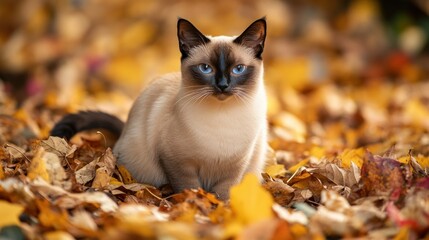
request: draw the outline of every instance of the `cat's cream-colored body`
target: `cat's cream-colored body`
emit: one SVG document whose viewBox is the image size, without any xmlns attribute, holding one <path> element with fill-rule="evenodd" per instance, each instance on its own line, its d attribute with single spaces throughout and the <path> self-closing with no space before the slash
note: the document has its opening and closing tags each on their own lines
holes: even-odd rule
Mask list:
<svg viewBox="0 0 429 240">
<path fill-rule="evenodd" d="M 135 102 L 121 136 L 115 146 L 114 153 L 118 156 L 119 164 L 123 164 L 137 181 L 149 183 L 159 186 L 170 182 L 176 191 L 191 187 L 202 187 L 217 193 L 223 198 L 227 198 L 229 187 L 239 182 L 245 173 L 252 173 L 259 176 L 264 166 L 267 148 L 266 98 L 263 80 L 263 68 L 261 63 L 255 83 L 248 98 L 241 100 L 232 96 L 222 102 L 213 96 L 209 96 L 202 101 L 188 102 L 186 96 L 192 86 L 186 86 L 186 74 L 176 73 L 163 76 L 152 82 L 142 93 Z M 214 45 L 219 42 L 229 41 L 227 37 L 210 38 Z M 204 61 L 204 54 L 200 54 L 202 59 L 192 58 L 185 63 L 191 64 L 195 62 Z M 194 51 L 210 51 L 210 45 Z M 234 51 L 238 54 L 247 49 L 238 47 Z M 245 64 L 252 59 L 244 58 L 240 60 Z"/>
<path fill-rule="evenodd" d="M 264 165 L 267 149 L 266 97 L 264 88 L 262 55 L 266 34 L 266 22 L 264 17 L 255 21 L 239 37 L 209 37 L 204 35 L 187 20 L 178 19 L 177 31 L 181 56 L 181 73 L 164 75 L 151 83 L 140 95 L 134 103 L 125 126 L 123 122 L 114 116 L 102 112 L 86 111 L 67 115 L 55 125 L 51 132 L 53 136 L 60 136 L 69 139 L 80 131 L 102 128 L 112 132 L 114 136 L 120 136 L 113 150 L 119 164 L 124 165 L 137 181 L 157 186 L 169 183 L 176 193 L 186 188 L 200 188 L 216 193 L 223 199 L 228 199 L 230 187 L 239 182 L 246 173 L 253 173 L 259 177 Z"/>
</svg>

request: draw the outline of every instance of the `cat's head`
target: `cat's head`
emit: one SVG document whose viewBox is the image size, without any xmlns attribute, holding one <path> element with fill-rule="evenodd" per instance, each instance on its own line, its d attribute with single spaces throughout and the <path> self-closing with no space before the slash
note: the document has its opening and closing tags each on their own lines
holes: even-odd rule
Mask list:
<svg viewBox="0 0 429 240">
<path fill-rule="evenodd" d="M 200 98 L 212 96 L 219 100 L 224 100 L 231 96 L 235 96 L 238 99 L 248 96 L 261 84 L 263 71 L 262 56 L 266 34 L 266 22 L 265 18 L 261 18 L 252 23 L 242 34 L 237 37 L 230 37 L 222 36 L 212 37 L 203 35 L 192 23 L 184 19 L 178 19 L 177 29 L 179 44 L 179 48 L 182 55 L 181 60 L 181 65 L 183 88 L 189 92 L 198 92 L 205 95 Z"/>
</svg>

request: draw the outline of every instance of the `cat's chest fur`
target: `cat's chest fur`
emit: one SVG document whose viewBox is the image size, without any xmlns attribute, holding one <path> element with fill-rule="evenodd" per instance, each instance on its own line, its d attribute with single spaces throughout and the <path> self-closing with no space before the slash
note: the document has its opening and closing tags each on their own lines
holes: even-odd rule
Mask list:
<svg viewBox="0 0 429 240">
<path fill-rule="evenodd" d="M 188 110 L 193 112 L 191 113 L 184 112 L 182 116 L 183 123 L 189 138 L 195 144 L 193 147 L 194 154 L 202 158 L 202 161 L 213 159 L 235 160 L 235 158 L 243 158 L 244 156 L 252 146 L 261 128 L 262 119 L 257 121 L 260 115 L 259 111 L 264 110 L 256 108 L 259 106 L 253 106 L 248 109 L 241 106 L 237 107 L 233 106 L 226 107 L 218 106 L 216 111 L 210 108 L 194 107 Z"/>
</svg>

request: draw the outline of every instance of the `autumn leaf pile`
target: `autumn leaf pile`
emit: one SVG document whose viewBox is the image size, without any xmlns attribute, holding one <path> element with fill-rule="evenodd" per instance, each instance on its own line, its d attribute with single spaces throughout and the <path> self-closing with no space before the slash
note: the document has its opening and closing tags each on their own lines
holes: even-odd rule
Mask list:
<svg viewBox="0 0 429 240">
<path fill-rule="evenodd" d="M 429 90 L 427 57 L 423 51 L 422 28 L 417 24 L 408 26 L 381 20 L 382 5 L 365 0 L 344 4 L 339 1 L 325 1 L 324 5 L 311 1 L 303 5 L 274 1 L 217 1 L 213 3 L 201 1 L 60 1 L 38 0 L 20 1 L 7 0 L 0 3 L 1 26 L 0 31 L 0 239 L 318 239 L 331 238 L 428 239 L 429 234 Z M 230 201 L 219 201 L 216 196 L 201 189 L 191 189 L 175 194 L 168 185 L 158 188 L 134 181 L 126 169 L 117 164 L 110 147 L 115 143 L 108 132 L 91 132 L 79 134 L 69 142 L 49 135 L 50 129 L 64 114 L 82 109 L 99 109 L 125 119 L 136 93 L 154 76 L 179 69 L 179 54 L 175 37 L 175 22 L 178 15 L 191 19 L 204 33 L 221 34 L 235 34 L 257 17 L 267 15 L 269 32 L 264 57 L 268 102 L 269 142 L 270 148 L 261 184 L 254 175 L 245 176 L 242 182 L 230 189 Z M 414 8 L 426 10 L 424 1 L 416 1 Z M 199 9 L 207 9 L 203 17 Z M 242 7 L 252 3 L 252 8 Z"/>
</svg>

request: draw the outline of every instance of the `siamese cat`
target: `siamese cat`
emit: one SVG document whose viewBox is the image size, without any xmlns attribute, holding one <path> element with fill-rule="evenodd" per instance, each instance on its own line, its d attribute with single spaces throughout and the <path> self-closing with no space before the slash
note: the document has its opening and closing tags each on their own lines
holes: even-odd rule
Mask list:
<svg viewBox="0 0 429 240">
<path fill-rule="evenodd" d="M 181 72 L 162 76 L 150 83 L 135 101 L 125 124 L 115 117 L 101 112 L 81 112 L 65 116 L 52 130 L 52 135 L 69 139 L 77 132 L 93 128 L 105 128 L 120 136 L 114 147 L 113 151 L 119 163 L 125 166 L 137 181 L 158 187 L 169 182 L 176 193 L 188 188 L 201 188 L 217 194 L 221 199 L 228 199 L 230 186 L 239 183 L 245 174 L 252 173 L 259 176 L 264 166 L 267 149 L 266 93 L 264 88 L 262 56 L 266 34 L 266 19 L 262 18 L 254 22 L 238 37 L 219 36 L 213 37 L 203 35 L 190 21 L 179 18 L 177 25 L 177 32 L 179 47 L 181 54 Z"/>
</svg>

